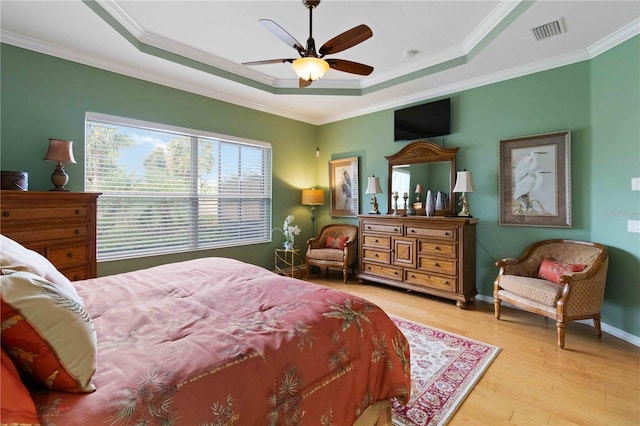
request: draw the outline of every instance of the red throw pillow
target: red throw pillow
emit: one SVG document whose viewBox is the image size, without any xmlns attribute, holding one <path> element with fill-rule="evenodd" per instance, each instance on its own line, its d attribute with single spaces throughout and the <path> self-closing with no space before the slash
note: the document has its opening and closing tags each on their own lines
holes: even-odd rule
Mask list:
<svg viewBox="0 0 640 426">
<path fill-rule="evenodd" d="M 1 380 L 0 411 L 0 418 L 3 424 L 39 424 L 35 404 L 30 395 L 27 389 L 22 382 L 18 372 L 9 356 L 2 347 L 1 354 L 1 371 L 0 376 Z"/>
<path fill-rule="evenodd" d="M 344 237 L 336 238 L 329 236 L 326 241 L 325 247 L 328 248 L 332 248 L 344 250 L 344 248 L 348 240 L 348 237 Z"/>
<path fill-rule="evenodd" d="M 583 271 L 586 265 L 582 264 L 567 264 L 551 259 L 545 258 L 540 267 L 538 273 L 538 278 L 557 283 L 560 283 L 560 277 L 570 273 Z"/>
</svg>

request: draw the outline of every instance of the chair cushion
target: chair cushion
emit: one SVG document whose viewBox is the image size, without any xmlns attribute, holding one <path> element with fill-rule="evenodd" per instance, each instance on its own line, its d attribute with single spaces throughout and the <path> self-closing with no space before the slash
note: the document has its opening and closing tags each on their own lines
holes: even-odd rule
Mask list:
<svg viewBox="0 0 640 426">
<path fill-rule="evenodd" d="M 348 237 L 347 236 L 343 237 L 335 238 L 331 236 L 328 236 L 326 240 L 325 248 L 332 248 L 337 249 L 344 250 L 345 246 L 348 241 Z"/>
<path fill-rule="evenodd" d="M 553 259 L 545 258 L 540 267 L 538 273 L 538 278 L 556 283 L 560 283 L 560 277 L 574 272 L 582 272 L 586 266 L 585 264 L 568 264 Z"/>
<path fill-rule="evenodd" d="M 315 260 L 330 261 L 342 262 L 344 259 L 344 251 L 339 249 L 326 248 L 324 249 L 312 249 L 307 252 L 307 258 Z"/>
<path fill-rule="evenodd" d="M 500 275 L 499 286 L 503 289 L 529 300 L 537 302 L 547 306 L 554 306 L 561 295 L 563 288 L 564 287 L 545 280 L 534 278 L 511 275 Z"/>
</svg>

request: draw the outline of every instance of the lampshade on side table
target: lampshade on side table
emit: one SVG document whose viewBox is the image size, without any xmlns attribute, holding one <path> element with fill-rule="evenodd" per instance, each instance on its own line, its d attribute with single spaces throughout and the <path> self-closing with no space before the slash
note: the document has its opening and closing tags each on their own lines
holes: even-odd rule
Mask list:
<svg viewBox="0 0 640 426">
<path fill-rule="evenodd" d="M 63 163 L 76 163 L 72 149 L 73 142 L 71 141 L 56 139 L 49 139 L 49 145 L 48 150 L 44 158 L 44 160 L 56 162 L 56 167 L 51 176 L 51 180 L 54 186 L 53 191 L 69 191 L 64 187 L 68 182 L 69 178 L 63 167 Z"/>
</svg>

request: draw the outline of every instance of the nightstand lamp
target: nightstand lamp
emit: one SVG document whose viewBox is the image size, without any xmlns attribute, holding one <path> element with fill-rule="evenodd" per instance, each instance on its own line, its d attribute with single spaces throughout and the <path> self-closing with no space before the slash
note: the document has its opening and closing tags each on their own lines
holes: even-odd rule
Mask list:
<svg viewBox="0 0 640 426">
<path fill-rule="evenodd" d="M 372 177 L 368 177 L 368 183 L 366 191 L 366 194 L 372 194 L 372 198 L 371 202 L 372 208 L 369 214 L 380 214 L 378 207 L 378 203 L 375 196 L 377 194 L 381 194 L 382 192 L 379 181 L 379 178 L 374 175 Z"/>
<path fill-rule="evenodd" d="M 313 189 L 302 189 L 302 199 L 301 204 L 306 205 L 311 205 L 312 236 L 315 236 L 315 228 L 316 210 L 316 206 L 324 204 L 324 191 L 320 189 L 311 188 Z"/>
<path fill-rule="evenodd" d="M 54 186 L 53 191 L 68 191 L 65 187 L 69 179 L 69 178 L 64 169 L 63 163 L 76 163 L 72 149 L 73 142 L 71 141 L 56 139 L 49 139 L 49 145 L 48 150 L 44 158 L 44 160 L 56 162 L 56 167 L 51 176 L 51 180 Z"/>
<path fill-rule="evenodd" d="M 466 170 L 457 173 L 456 184 L 453 190 L 454 193 L 460 193 L 460 202 L 457 204 L 461 206 L 461 210 L 458 216 L 467 217 L 472 217 L 470 214 L 469 206 L 466 195 L 467 192 L 474 192 L 475 189 L 472 180 L 472 173 L 467 171 Z"/>
</svg>

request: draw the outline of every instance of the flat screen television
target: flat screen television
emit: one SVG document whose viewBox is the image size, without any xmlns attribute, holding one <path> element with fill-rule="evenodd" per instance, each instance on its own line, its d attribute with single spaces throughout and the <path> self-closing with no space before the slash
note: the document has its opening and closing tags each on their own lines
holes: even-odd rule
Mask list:
<svg viewBox="0 0 640 426">
<path fill-rule="evenodd" d="M 408 140 L 423 139 L 431 137 L 446 135 L 450 134 L 450 98 L 414 106 L 394 111 L 394 141 L 403 141 Z"/>
</svg>

